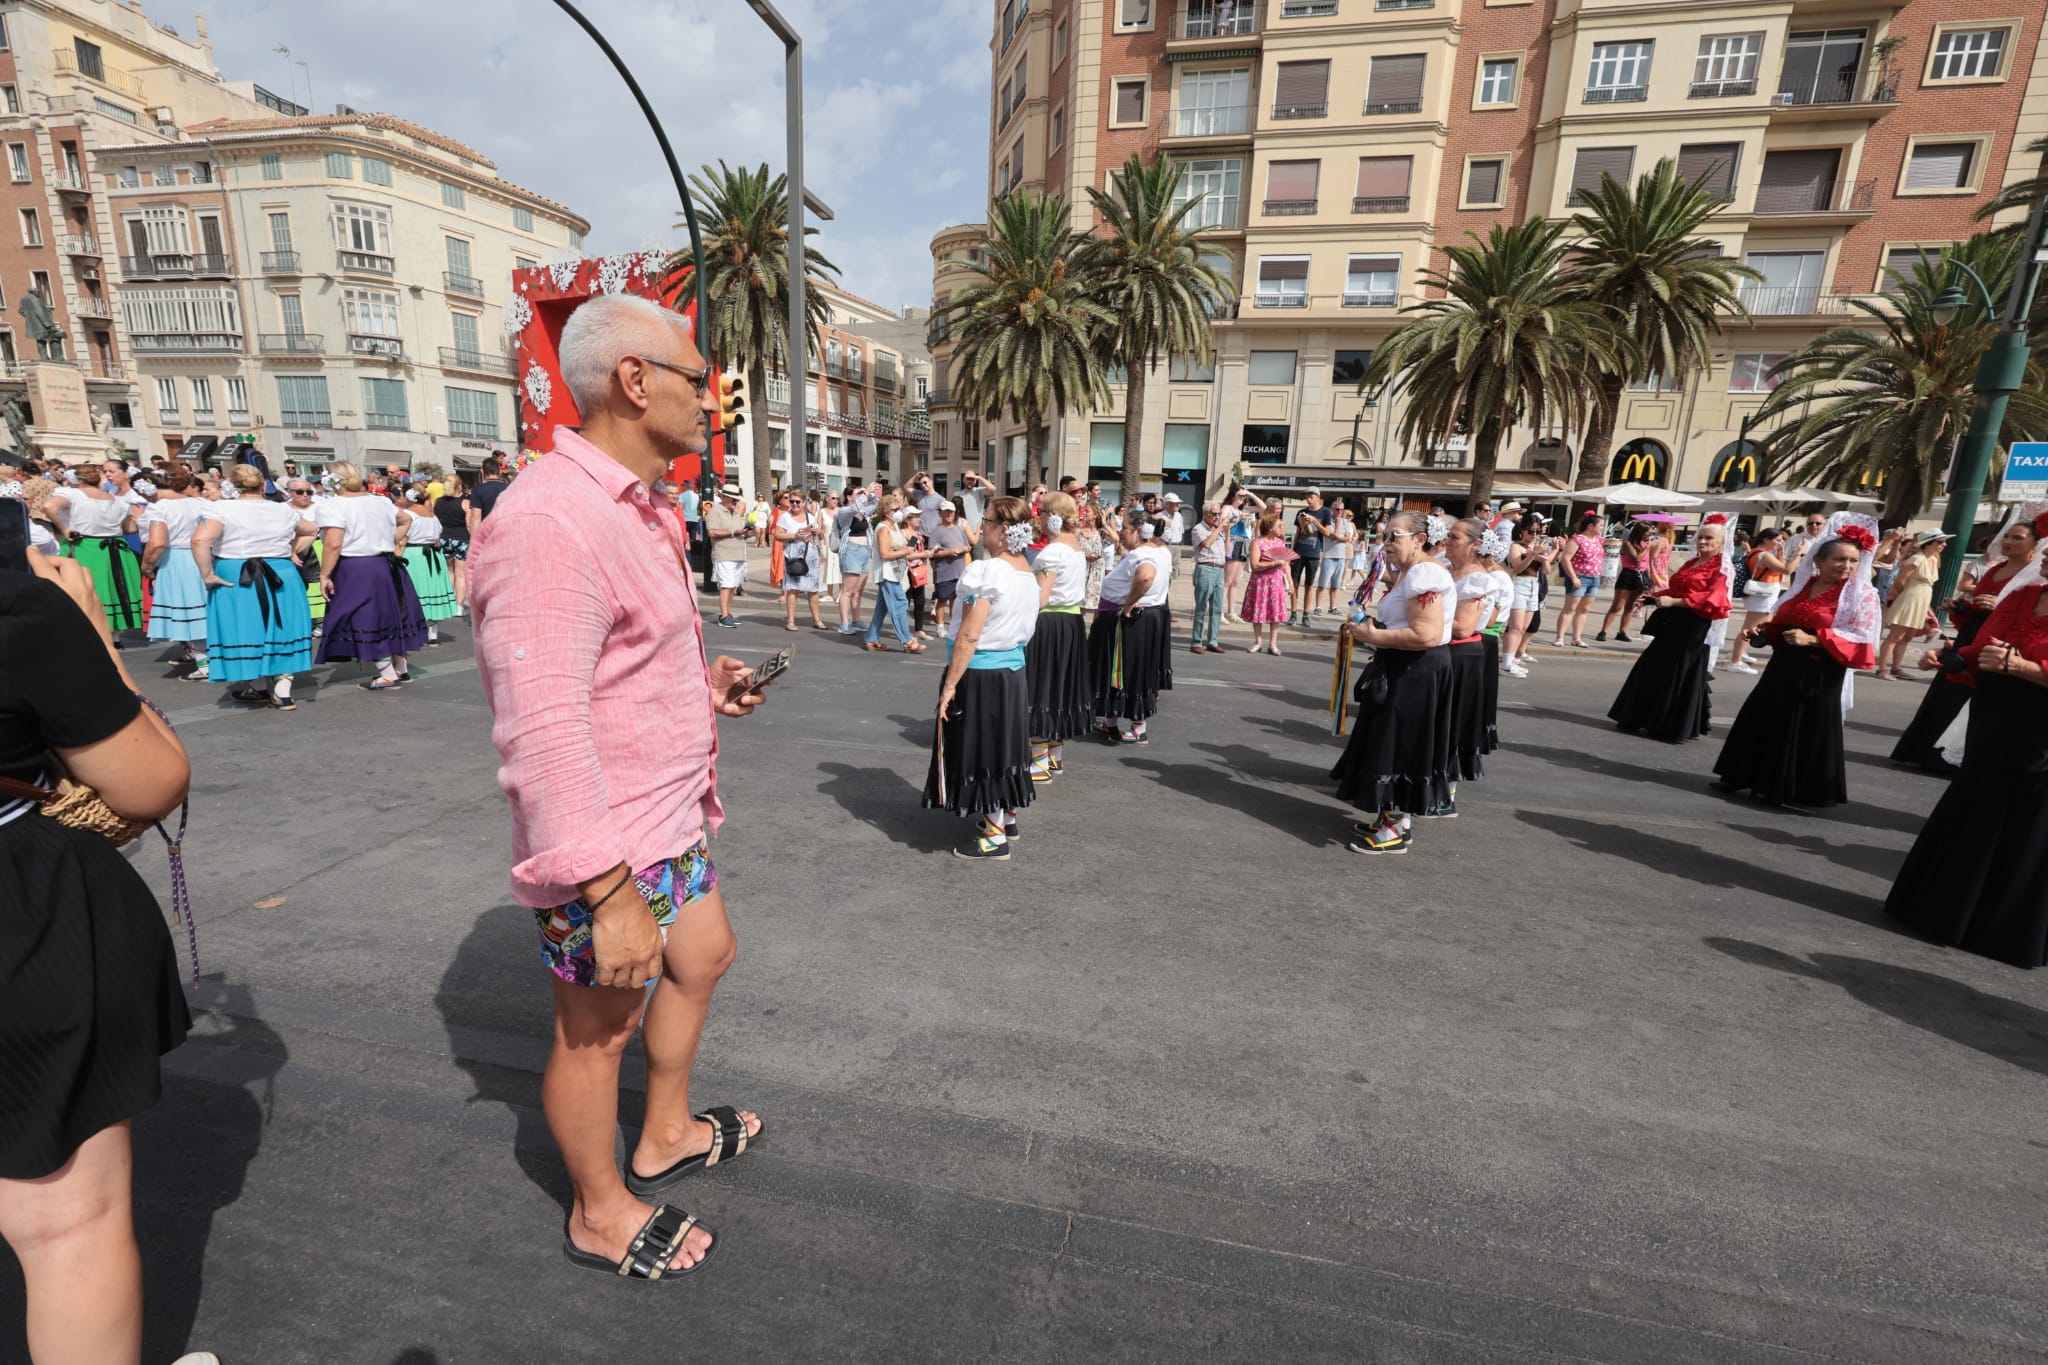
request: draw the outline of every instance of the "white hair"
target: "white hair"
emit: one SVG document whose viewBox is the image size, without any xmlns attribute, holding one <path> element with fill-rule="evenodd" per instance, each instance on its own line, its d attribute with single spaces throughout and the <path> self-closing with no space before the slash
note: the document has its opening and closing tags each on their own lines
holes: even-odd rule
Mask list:
<svg viewBox="0 0 2048 1365">
<path fill-rule="evenodd" d="M 580 413 L 587 419 L 605 406 L 614 373 L 621 360 L 649 348 L 660 327 L 678 327 L 688 336 L 687 319 L 651 300 L 638 296 L 601 294 L 576 307 L 563 329 L 557 351 L 563 378 Z"/>
</svg>

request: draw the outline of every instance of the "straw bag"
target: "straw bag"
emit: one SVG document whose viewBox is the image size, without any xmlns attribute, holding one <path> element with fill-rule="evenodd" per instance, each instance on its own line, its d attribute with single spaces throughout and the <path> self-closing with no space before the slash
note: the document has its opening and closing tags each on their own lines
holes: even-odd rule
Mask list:
<svg viewBox="0 0 2048 1365">
<path fill-rule="evenodd" d="M 43 815 L 66 827 L 102 835 L 117 847 L 132 843 L 153 826 L 153 821 L 128 819 L 113 811 L 92 787 L 65 780 L 54 790 L 11 779 L 0 778 L 0 796 L 35 803 Z"/>
</svg>

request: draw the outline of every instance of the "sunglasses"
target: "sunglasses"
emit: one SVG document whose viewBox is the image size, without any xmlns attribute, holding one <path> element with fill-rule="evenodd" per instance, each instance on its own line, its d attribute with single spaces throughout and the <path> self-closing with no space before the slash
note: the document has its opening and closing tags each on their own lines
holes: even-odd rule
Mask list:
<svg viewBox="0 0 2048 1365">
<path fill-rule="evenodd" d="M 641 355 L 632 357 L 653 367 L 673 372 L 687 379 L 694 389 L 701 392 L 709 373 L 708 368 L 692 369 L 687 367 Z"/>
</svg>

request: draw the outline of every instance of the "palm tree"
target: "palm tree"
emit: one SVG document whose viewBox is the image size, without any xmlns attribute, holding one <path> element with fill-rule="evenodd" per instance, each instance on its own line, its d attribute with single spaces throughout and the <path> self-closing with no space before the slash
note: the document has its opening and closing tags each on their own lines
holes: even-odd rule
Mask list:
<svg viewBox="0 0 2048 1365">
<path fill-rule="evenodd" d="M 2026 152 L 2040 158 L 2040 164 L 2035 174 L 2004 187 L 1978 211 L 1977 216 L 1981 221 L 2006 210 L 2030 211 L 2035 203 L 2048 194 L 2048 136 L 2035 140 L 2026 147 Z"/>
<path fill-rule="evenodd" d="M 1757 270 L 1710 252 L 1696 233 L 1725 199 L 1705 186 L 1711 171 L 1690 182 L 1680 177 L 1675 160 L 1666 157 L 1628 186 L 1607 175 L 1571 220 L 1578 237 L 1567 258 L 1566 283 L 1580 297 L 1611 309 L 1625 343 L 1616 366 L 1600 371 L 1584 428 L 1575 487 L 1586 490 L 1605 483 L 1623 394 L 1628 382 L 1660 377 L 1678 380 L 1706 367 L 1722 313 L 1747 314 L 1738 296 L 1739 280 L 1763 278 Z"/>
<path fill-rule="evenodd" d="M 768 166 L 730 168 L 721 160 L 715 170 L 707 164 L 690 180 L 704 208 L 703 236 L 709 316 L 698 328 L 699 347 L 716 367 L 736 367 L 744 373 L 749 401 L 759 412 L 765 404 L 767 366 L 780 365 L 792 384 L 803 383 L 804 366 L 788 364 L 789 257 L 787 176 L 770 176 Z M 807 348 L 816 348 L 820 328 L 830 321 L 830 307 L 822 292 L 826 276 L 837 275 L 836 266 L 806 245 Z M 762 494 L 771 486 L 770 445 L 764 424 L 757 426 L 753 449 L 753 487 Z M 669 284 L 680 283 L 679 301 L 693 296 L 693 260 L 686 250 L 668 261 Z M 791 451 L 803 435 L 791 432 Z M 806 238 L 817 229 L 805 227 Z"/>
<path fill-rule="evenodd" d="M 1360 387 L 1396 390 L 1405 401 L 1397 427 L 1406 446 L 1433 449 L 1453 434 L 1470 431 L 1474 437 L 1470 499 L 1475 506 L 1491 497 L 1500 444 L 1517 425 L 1578 424 L 1594 403 L 1594 375 L 1622 364 L 1623 343 L 1619 321 L 1609 307 L 1583 298 L 1564 280 L 1565 226 L 1537 219 L 1517 226 L 1495 226 L 1471 244 L 1447 247 L 1449 270 L 1425 269 L 1421 282 L 1441 293 L 1403 311 L 1418 315 L 1392 333 L 1374 355 Z"/>
<path fill-rule="evenodd" d="M 1758 416 L 1792 418 L 1762 441 L 1766 455 L 1795 481 L 1844 488 L 1881 481 L 1885 521 L 1902 522 L 1923 512 L 1937 495 L 1941 478 L 1970 419 L 1975 371 L 1998 326 L 1975 298 L 1950 325 L 1934 320 L 1934 298 L 1962 276 L 1947 261 L 1960 260 L 1980 273 L 1996 301 L 2001 298 L 2018 260 L 2018 239 L 2010 234 L 1977 235 L 1951 248 L 1947 257 L 1924 258 L 1906 271 L 1886 270 L 1893 289 L 1877 300 L 1850 300 L 1870 321 L 1828 330 L 1773 367 L 1780 381 Z M 2009 402 L 2000 442 L 2048 437 L 2048 374 L 2037 349 L 2025 383 Z"/>
<path fill-rule="evenodd" d="M 1106 231 L 1092 240 L 1085 259 L 1092 292 L 1108 318 L 1100 339 L 1104 356 L 1121 365 L 1127 379 L 1121 500 L 1127 504 L 1138 499 L 1146 381 L 1160 359 L 1182 357 L 1206 364 L 1212 354 L 1211 317 L 1234 292 L 1228 277 L 1203 261 L 1196 232 L 1182 225 L 1199 200 L 1175 204 L 1182 177 L 1181 167 L 1163 155 L 1147 166 L 1135 152 L 1120 170 L 1113 172 L 1107 192 L 1090 188 L 1089 195 Z"/>
<path fill-rule="evenodd" d="M 981 278 L 954 293 L 945 310 L 954 320 L 954 397 L 962 407 L 994 422 L 1007 413 L 1026 427 L 1027 459 L 1044 473 L 1049 415 L 1054 412 L 1094 410 L 1106 399 L 1097 335 L 1107 322 L 1104 312 L 1089 294 L 1080 262 L 1088 240 L 1070 226 L 1065 199 L 1026 189 L 999 199 L 980 243 L 980 260 L 969 267 Z"/>
</svg>

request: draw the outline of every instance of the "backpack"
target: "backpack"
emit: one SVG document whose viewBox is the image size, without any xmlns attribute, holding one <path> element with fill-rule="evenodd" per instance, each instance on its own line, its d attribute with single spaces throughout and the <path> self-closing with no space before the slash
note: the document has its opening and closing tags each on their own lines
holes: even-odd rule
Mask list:
<svg viewBox="0 0 2048 1365">
<path fill-rule="evenodd" d="M 1736 564 L 1733 582 L 1730 586 L 1731 597 L 1739 597 L 1744 593 L 1751 577 L 1751 563 L 1754 551 L 1744 555 Z"/>
</svg>

